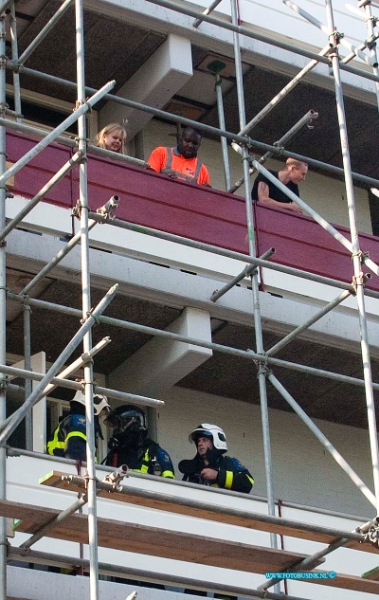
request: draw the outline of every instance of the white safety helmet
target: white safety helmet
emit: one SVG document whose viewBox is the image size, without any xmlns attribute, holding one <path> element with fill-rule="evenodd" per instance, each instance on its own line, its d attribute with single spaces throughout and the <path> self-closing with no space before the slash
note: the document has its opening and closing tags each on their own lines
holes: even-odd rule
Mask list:
<svg viewBox="0 0 379 600">
<path fill-rule="evenodd" d="M 99 415 L 104 409 L 108 412 L 110 412 L 110 407 L 108 403 L 107 398 L 105 395 L 94 394 L 93 398 L 94 410 L 95 415 Z M 74 397 L 71 401 L 76 402 L 85 406 L 85 396 L 82 391 L 78 390 Z"/>
<path fill-rule="evenodd" d="M 214 447 L 222 453 L 226 452 L 228 448 L 227 447 L 226 437 L 224 432 L 221 428 L 216 425 L 207 423 L 203 423 L 193 430 L 189 436 L 189 441 L 195 443 L 197 446 L 197 441 L 199 437 L 211 437 L 213 442 Z"/>
</svg>

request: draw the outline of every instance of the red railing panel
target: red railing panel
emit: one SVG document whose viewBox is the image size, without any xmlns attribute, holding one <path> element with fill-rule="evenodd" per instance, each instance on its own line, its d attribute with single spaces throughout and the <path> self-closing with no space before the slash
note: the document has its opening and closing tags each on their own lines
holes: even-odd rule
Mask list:
<svg viewBox="0 0 379 600">
<path fill-rule="evenodd" d="M 72 154 L 71 149 L 59 144 L 52 144 L 42 151 L 15 175 L 14 180 L 14 185 L 9 187 L 9 191 L 14 194 L 18 194 L 27 198 L 32 198 L 69 159 Z M 39 140 L 26 137 L 16 132 L 7 133 L 6 142 L 7 161 L 14 163 L 35 146 Z M 71 206 L 72 196 L 71 176 L 69 173 L 65 178 L 48 191 L 44 199 L 46 201 L 65 206 Z"/>
<path fill-rule="evenodd" d="M 120 197 L 120 205 L 116 216 L 121 219 L 213 245 L 244 253 L 248 253 L 245 201 L 240 197 L 208 188 L 174 180 L 141 168 L 88 155 L 88 187 L 90 208 L 94 210 L 105 203 L 114 193 Z M 258 204 L 255 209 L 258 256 L 272 246 L 277 250 L 272 261 L 349 283 L 352 279 L 352 264 L 349 252 L 310 218 Z M 15 184 L 9 191 L 29 198 L 33 197 L 71 156 L 72 150 L 58 144 L 52 144 L 37 156 L 15 176 Z M 74 169 L 58 184 L 48 192 L 44 200 L 62 206 L 73 206 L 78 198 L 78 167 Z M 15 162 L 38 142 L 30 138 L 17 133 L 7 133 L 7 160 Z M 361 249 L 368 252 L 372 260 L 379 263 L 379 238 L 366 234 L 360 234 Z M 367 285 L 372 289 L 379 290 L 379 278 L 374 275 Z M 349 239 L 349 230 L 343 227 L 336 228 Z"/>
</svg>

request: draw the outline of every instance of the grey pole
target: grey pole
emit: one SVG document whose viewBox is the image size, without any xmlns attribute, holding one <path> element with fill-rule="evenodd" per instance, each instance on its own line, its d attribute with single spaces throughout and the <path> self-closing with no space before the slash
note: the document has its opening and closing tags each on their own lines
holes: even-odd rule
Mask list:
<svg viewBox="0 0 379 600">
<path fill-rule="evenodd" d="M 303 17 L 322 31 L 329 37 L 334 31 L 329 28 L 330 23 L 328 23 L 328 27 L 323 24 L 307 12 L 299 7 L 290 0 L 282 0 L 287 6 Z M 342 37 L 338 41 L 349 50 L 370 66 L 372 66 L 372 59 L 365 54 L 360 50 Z"/>
<path fill-rule="evenodd" d="M 98 600 L 99 595 L 98 576 L 98 541 L 97 518 L 96 479 L 95 457 L 96 447 L 96 439 L 93 399 L 93 368 L 92 363 L 87 363 L 84 367 L 84 386 L 86 413 L 86 457 L 88 477 L 88 525 L 90 572 L 89 582 L 90 594 L 90 600 Z M 90 277 L 88 213 L 87 162 L 79 164 L 79 198 L 80 206 L 81 258 L 82 308 L 84 320 L 91 310 Z M 85 84 L 85 66 L 84 21 L 83 0 L 75 0 L 76 33 L 77 71 L 77 101 L 79 106 L 85 106 L 86 101 Z M 78 120 L 78 148 L 86 157 L 87 147 L 87 135 L 85 114 L 83 113 Z M 92 336 L 90 328 L 83 338 L 83 353 L 90 353 L 92 346 Z"/>
<path fill-rule="evenodd" d="M 298 327 L 279 342 L 270 348 L 267 352 L 267 356 L 272 356 L 276 353 L 283 348 L 294 339 L 302 332 L 307 329 L 316 322 L 332 310 L 347 298 L 351 295 L 351 291 L 347 290 L 340 294 L 337 298 L 330 302 L 312 317 L 302 325 Z"/>
<path fill-rule="evenodd" d="M 313 60 L 301 70 L 264 108 L 240 131 L 240 135 L 244 135 L 250 132 L 272 109 L 276 107 L 281 100 L 289 94 L 300 82 L 305 76 L 319 64 L 319 60 Z M 325 48 L 320 51 L 319 56 L 325 56 L 330 50 L 329 44 Z"/>
<path fill-rule="evenodd" d="M 269 380 L 275 388 L 288 403 L 291 407 L 331 455 L 338 464 L 367 499 L 376 508 L 376 497 L 328 439 L 313 422 L 312 420 L 298 404 L 292 396 L 272 373 L 268 373 L 268 378 Z"/>
<path fill-rule="evenodd" d="M 72 168 L 76 164 L 83 158 L 82 153 L 78 152 L 64 164 L 58 172 L 53 175 L 47 183 L 25 206 L 4 228 L 0 233 L 0 242 L 2 242 L 6 237 L 44 197 L 48 191 L 62 179 Z"/>
<path fill-rule="evenodd" d="M 31 370 L 31 331 L 30 327 L 31 325 L 30 321 L 31 307 L 25 302 L 23 306 L 24 328 L 24 366 L 25 370 Z M 32 411 L 29 411 L 25 416 L 25 425 L 26 447 L 27 450 L 33 450 L 33 428 Z M 32 380 L 28 379 L 24 379 L 24 386 L 25 402 L 32 392 Z"/>
<path fill-rule="evenodd" d="M 264 453 L 267 493 L 268 509 L 269 515 L 275 515 L 275 504 L 270 436 L 266 380 L 265 374 L 259 362 L 258 369 L 258 374 Z M 244 182 L 249 249 L 250 256 L 256 258 L 256 244 L 254 230 L 254 221 L 250 191 L 248 152 L 246 146 L 243 150 L 243 160 Z M 239 122 L 241 131 L 245 128 L 246 120 L 241 54 L 238 33 L 234 32 L 233 36 L 239 113 Z M 264 353 L 262 329 L 259 296 L 259 276 L 257 270 L 251 274 L 256 347 L 258 355 L 262 356 Z M 236 25 L 238 21 L 237 7 L 236 0 L 231 0 L 232 23 Z M 277 535 L 270 533 L 271 548 L 278 548 Z"/>
<path fill-rule="evenodd" d="M 55 14 L 42 29 L 23 53 L 17 61 L 17 64 L 20 65 L 24 63 L 43 40 L 48 34 L 55 26 L 56 24 L 69 8 L 73 4 L 73 0 L 66 0 L 59 8 Z M 14 61 L 14 57 L 12 56 L 12 57 Z"/>
<path fill-rule="evenodd" d="M 4 244 L 0 244 L 0 362 L 6 364 L 6 248 Z M 7 582 L 6 575 L 7 553 L 6 524 L 5 518 L 1 517 L 0 520 L 0 600 L 7 600 Z M 0 499 L 6 499 L 6 447 L 0 447 Z M 3 374 L 0 374 L 0 425 L 6 420 L 6 379 Z M 5 92 L 6 78 L 6 69 L 4 61 L 0 61 L 0 109 L 2 114 L 4 112 L 6 100 Z M 0 175 L 6 170 L 6 132 L 5 127 L 0 126 Z M 7 190 L 4 184 L 0 186 L 0 229 L 4 228 L 6 221 L 5 212 Z M 0 16 L 0 56 L 4 57 L 6 54 L 6 31 L 5 18 Z M 0 15 L 10 3 L 11 2 L 5 2 L 0 9 Z"/>
<path fill-rule="evenodd" d="M 219 73 L 215 73 L 215 88 L 216 92 L 219 122 L 220 129 L 225 130 L 225 117 L 223 104 L 222 87 L 222 79 Z M 228 190 L 230 186 L 230 167 L 229 163 L 228 150 L 227 139 L 223 136 L 221 136 L 221 144 L 223 160 L 224 169 L 225 185 L 225 189 Z"/>
<path fill-rule="evenodd" d="M 17 60 L 18 56 L 17 26 L 15 12 L 15 3 L 12 3 L 10 14 L 10 28 L 11 42 L 12 60 Z M 18 71 L 14 71 L 13 74 L 14 98 L 14 104 L 16 116 L 16 121 L 20 122 L 22 113 L 21 104 L 21 95 L 20 80 L 20 76 Z"/>
<path fill-rule="evenodd" d="M 366 19 L 366 23 L 368 31 L 368 46 L 373 62 L 373 72 L 375 75 L 379 75 L 378 63 L 377 46 L 376 40 L 378 39 L 379 35 L 378 33 L 375 33 L 374 27 L 377 22 L 374 18 L 372 14 L 371 3 L 367 2 L 364 6 L 365 15 Z M 379 82 L 375 83 L 376 94 L 377 100 L 378 110 L 379 112 Z"/>
<path fill-rule="evenodd" d="M 111 288 L 93 311 L 85 316 L 86 320 L 75 335 L 62 352 L 50 368 L 37 387 L 18 411 L 16 416 L 12 414 L 12 419 L 6 426 L 1 428 L 0 441 L 0 446 L 4 444 L 25 416 L 28 411 L 36 403 L 43 393 L 44 388 L 49 384 L 51 380 L 58 372 L 72 353 L 78 346 L 87 332 L 93 325 L 96 321 L 97 315 L 102 313 L 116 294 L 117 285 Z"/>
<path fill-rule="evenodd" d="M 281 190 L 307 214 L 312 217 L 315 221 L 337 241 L 343 245 L 348 251 L 354 254 L 354 242 L 349 240 L 336 229 L 298 196 L 291 191 L 271 173 L 257 161 L 253 159 L 252 163 L 254 167 Z M 365 265 L 369 268 L 377 275 L 379 275 L 379 268 L 377 264 L 368 257 L 362 255 L 360 258 Z M 354 194 L 352 179 L 350 170 L 349 187 L 349 194 Z M 356 244 L 358 241 L 358 232 L 355 230 Z"/>
<path fill-rule="evenodd" d="M 0 8 L 0 15 L 12 4 L 13 0 L 3 0 L 5 1 L 1 3 Z"/>
<path fill-rule="evenodd" d="M 0 176 L 0 185 L 6 182 L 6 180 L 13 176 L 23 167 L 27 164 L 52 142 L 56 139 L 56 137 L 79 119 L 83 115 L 95 105 L 108 91 L 114 87 L 116 81 L 111 81 L 104 86 L 95 94 L 77 109 L 58 126 L 52 131 L 42 140 L 7 170 L 4 174 Z"/>
<path fill-rule="evenodd" d="M 170 340 L 183 342 L 223 353 L 255 362 L 260 361 L 293 370 L 333 380 L 352 384 L 364 388 L 365 382 L 361 379 L 303 365 L 264 355 L 263 357 L 250 350 L 245 351 L 215 343 L 209 342 L 159 329 L 113 318 L 99 315 L 96 320 L 101 323 L 140 332 L 152 336 L 162 337 Z M 96 392 L 121 400 L 134 399 L 136 403 L 147 404 L 152 406 L 163 403 L 158 400 L 154 400 L 140 396 L 123 392 L 119 392 L 96 385 Z M 80 311 L 41 301 L 29 299 L 30 305 L 51 310 L 57 310 L 70 315 L 81 316 Z M 41 380 L 45 376 L 0 364 L 0 372 L 31 379 Z M 80 389 L 80 385 L 74 382 L 62 379 L 58 376 L 51 379 L 54 384 L 71 389 Z M 8 294 L 14 300 L 22 300 L 19 296 Z M 373 388 L 379 391 L 379 383 L 373 383 Z"/>
<path fill-rule="evenodd" d="M 331 58 L 335 86 L 335 90 L 343 163 L 345 174 L 345 180 L 352 245 L 352 256 L 358 309 L 361 340 L 361 347 L 365 385 L 370 444 L 377 514 L 379 510 L 379 460 L 378 441 L 375 412 L 375 406 L 372 382 L 372 375 L 364 294 L 364 277 L 362 271 L 362 254 L 360 248 L 356 220 L 356 212 L 353 183 L 351 171 L 351 164 L 342 86 L 340 75 L 338 51 L 338 40 L 334 33 L 330 38 L 334 46 Z M 325 0 L 329 31 L 335 32 L 332 4 L 331 0 Z"/>
<path fill-rule="evenodd" d="M 216 7 L 220 4 L 221 0 L 214 0 L 209 7 L 204 10 L 203 14 L 206 15 L 210 14 Z M 197 19 L 196 19 L 193 25 L 194 28 L 198 28 L 201 24 L 203 19 L 201 17 Z"/>
<path fill-rule="evenodd" d="M 244 36 L 260 41 L 310 59 L 315 59 L 325 64 L 329 64 L 328 58 L 319 56 L 318 54 L 282 41 L 262 34 L 249 28 L 236 25 L 221 20 L 205 14 L 199 16 L 199 12 L 181 4 L 175 4 L 167 0 L 146 0 L 149 2 L 174 11 L 196 18 L 202 18 L 202 20 L 211 24 L 216 25 L 224 29 L 239 33 Z M 379 81 L 379 77 L 372 73 L 346 65 L 340 65 L 343 70 L 373 81 Z"/>
<path fill-rule="evenodd" d="M 311 129 L 311 122 L 318 118 L 318 113 L 312 110 L 310 110 L 285 134 L 281 137 L 278 141 L 274 142 L 274 146 L 278 148 L 283 148 L 286 143 L 293 137 L 295 136 L 302 127 L 306 125 Z M 242 177 L 228 190 L 230 193 L 234 193 L 244 182 L 244 178 Z M 274 155 L 273 151 L 269 151 L 264 154 L 258 161 L 262 164 Z M 242 148 L 236 143 L 232 141 L 232 148 L 237 152 L 242 155 Z M 250 167 L 249 174 L 251 175 L 255 172 L 254 168 Z"/>
<path fill-rule="evenodd" d="M 241 273 L 239 274 L 219 290 L 215 291 L 210 298 L 211 302 L 215 302 L 221 297 L 228 291 L 246 277 L 250 276 L 257 268 L 252 265 L 245 267 Z M 275 252 L 275 248 L 270 248 L 259 258 L 263 259 L 267 259 L 272 256 Z"/>
<path fill-rule="evenodd" d="M 61 249 L 53 259 L 42 268 L 39 272 L 19 293 L 20 296 L 25 295 L 30 293 L 31 289 L 33 289 L 37 283 L 43 279 L 54 267 L 60 263 L 63 259 L 81 240 L 81 231 L 75 234 L 73 238 L 67 242 L 63 249 Z M 88 225 L 88 229 L 89 231 L 96 225 L 96 221 L 91 220 Z"/>
<path fill-rule="evenodd" d="M 266 144 L 248 137 L 229 132 L 182 117 L 150 106 L 117 96 L 105 93 L 104 98 L 111 101 L 146 112 L 165 119 L 188 126 L 198 128 L 203 131 L 225 137 L 230 140 L 252 145 L 265 152 L 270 151 L 275 155 L 280 155 L 287 158 L 292 157 L 307 162 L 312 166 L 323 169 L 334 174 L 343 175 L 343 169 L 306 156 L 280 149 L 273 145 Z M 19 67 L 22 73 L 72 89 L 76 87 L 76 83 L 23 67 Z M 354 179 L 372 186 L 379 186 L 379 180 L 353 172 L 352 174 Z M 137 159 L 109 152 L 109 156 L 125 162 L 133 162 L 142 166 L 147 166 L 144 161 L 137 162 Z M 0 124 L 9 124 L 9 127 L 21 131 L 17 124 L 0 118 Z M 91 145 L 91 151 L 97 154 L 106 156 L 107 151 L 99 148 L 94 149 Z M 87 93 L 94 93 L 96 90 L 87 86 L 86 89 Z M 37 135 L 41 136 L 40 130 L 32 128 Z M 67 140 L 62 142 L 70 146 L 70 141 Z M 379 82 L 379 76 L 373 80 Z M 363 71 L 362 77 L 368 74 Z M 60 139 L 58 135 L 56 139 Z"/>
</svg>

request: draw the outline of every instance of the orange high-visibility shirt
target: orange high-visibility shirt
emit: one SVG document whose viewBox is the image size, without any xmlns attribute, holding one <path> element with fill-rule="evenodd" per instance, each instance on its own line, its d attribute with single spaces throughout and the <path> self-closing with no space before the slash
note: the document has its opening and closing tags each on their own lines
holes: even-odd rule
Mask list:
<svg viewBox="0 0 379 600">
<path fill-rule="evenodd" d="M 168 174 L 187 181 L 191 181 L 200 184 L 210 185 L 210 179 L 208 170 L 203 164 L 199 162 L 197 158 L 188 159 L 179 154 L 177 148 L 156 147 L 152 152 L 147 162 L 154 171 Z"/>
</svg>

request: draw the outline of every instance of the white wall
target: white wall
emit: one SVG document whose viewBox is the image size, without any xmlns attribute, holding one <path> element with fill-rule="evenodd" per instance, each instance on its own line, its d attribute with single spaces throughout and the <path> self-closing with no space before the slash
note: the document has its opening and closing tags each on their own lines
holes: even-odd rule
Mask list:
<svg viewBox="0 0 379 600">
<path fill-rule="evenodd" d="M 374 509 L 311 432 L 295 414 L 276 410 L 270 410 L 270 421 L 275 498 L 284 501 L 351 514 L 373 516 Z M 253 494 L 266 498 L 266 484 L 260 411 L 260 406 L 177 387 L 164 396 L 165 406 L 158 410 L 158 440 L 170 454 L 174 462 L 177 478 L 181 477 L 176 465 L 182 458 L 192 458 L 195 454 L 194 445 L 189 443 L 188 435 L 196 426 L 203 422 L 215 423 L 225 429 L 229 449 L 228 454 L 237 457 L 251 472 L 255 479 Z M 372 490 L 372 479 L 368 435 L 368 431 L 317 420 L 317 425 Z"/>
</svg>

